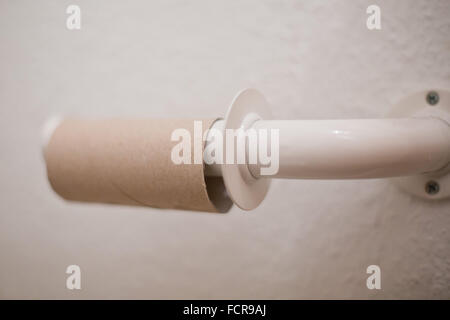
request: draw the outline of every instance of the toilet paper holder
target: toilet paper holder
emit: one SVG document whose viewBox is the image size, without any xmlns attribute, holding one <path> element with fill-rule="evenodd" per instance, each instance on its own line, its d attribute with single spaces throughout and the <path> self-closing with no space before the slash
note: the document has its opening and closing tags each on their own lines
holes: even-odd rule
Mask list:
<svg viewBox="0 0 450 320">
<path fill-rule="evenodd" d="M 437 90 L 418 92 L 399 102 L 384 119 L 318 120 L 272 120 L 268 104 L 262 94 L 254 89 L 247 89 L 240 92 L 233 101 L 224 120 L 218 121 L 212 126 L 221 130 L 253 127 L 270 129 L 275 128 L 279 129 L 279 169 L 276 175 L 261 176 L 257 174 L 261 164 L 239 165 L 214 164 L 206 166 L 206 175 L 222 175 L 229 196 L 241 208 L 247 210 L 255 208 L 264 198 L 268 190 L 271 178 L 298 179 L 348 179 L 391 178 L 394 183 L 404 190 L 419 197 L 432 200 L 450 197 L 450 92 L 443 90 Z M 248 121 L 249 116 L 253 121 Z"/>
<path fill-rule="evenodd" d="M 409 193 L 422 198 L 432 200 L 443 199 L 450 196 L 450 92 L 445 90 L 429 90 L 415 93 L 407 97 L 394 106 L 386 118 L 378 119 L 324 120 L 273 120 L 271 114 L 269 105 L 263 95 L 255 89 L 245 89 L 237 94 L 230 106 L 224 119 L 215 120 L 211 128 L 224 132 L 230 129 L 275 129 L 279 132 L 278 171 L 272 175 L 260 175 L 260 169 L 265 166 L 260 163 L 222 164 L 212 163 L 204 153 L 204 171 L 206 177 L 222 177 L 228 195 L 235 204 L 242 209 L 249 210 L 256 208 L 266 196 L 272 178 L 291 179 L 354 179 L 389 178 L 402 189 Z M 46 135 L 48 140 L 58 123 L 54 122 L 47 125 Z M 206 137 L 205 148 L 214 140 Z M 247 150 L 252 146 L 246 145 Z"/>
</svg>

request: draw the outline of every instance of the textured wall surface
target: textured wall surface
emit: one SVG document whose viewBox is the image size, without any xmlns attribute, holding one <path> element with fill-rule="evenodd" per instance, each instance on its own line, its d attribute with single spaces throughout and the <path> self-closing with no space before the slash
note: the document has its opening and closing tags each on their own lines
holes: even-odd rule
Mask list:
<svg viewBox="0 0 450 320">
<path fill-rule="evenodd" d="M 40 128 L 49 116 L 59 114 L 121 116 L 182 116 L 205 117 L 222 116 L 236 92 L 244 87 L 256 87 L 264 93 L 272 105 L 275 117 L 281 119 L 307 119 L 383 117 L 398 100 L 410 93 L 431 88 L 450 88 L 450 1 L 190 1 L 26 1 L 0 0 L 0 200 L 0 298 L 413 298 L 450 298 L 450 202 L 425 202 L 400 192 L 386 180 L 354 181 L 274 181 L 266 199 L 257 210 L 245 213 L 236 208 L 223 215 L 65 202 L 50 189 L 41 152 Z M 366 8 L 374 2 L 382 9 L 382 31 L 369 31 L 366 27 Z M 82 28 L 78 31 L 67 31 L 65 10 L 69 4 L 78 4 L 82 11 Z M 67 291 L 65 268 L 76 263 L 82 268 L 82 290 Z M 366 285 L 366 266 L 379 264 L 382 274 L 382 290 L 367 290 Z"/>
</svg>

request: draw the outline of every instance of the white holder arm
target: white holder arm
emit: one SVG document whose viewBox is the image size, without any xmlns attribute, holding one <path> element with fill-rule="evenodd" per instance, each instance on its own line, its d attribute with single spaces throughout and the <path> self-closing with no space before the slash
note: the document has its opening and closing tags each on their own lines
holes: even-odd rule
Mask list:
<svg viewBox="0 0 450 320">
<path fill-rule="evenodd" d="M 425 118 L 421 119 L 404 119 L 372 119 L 350 120 L 295 120 L 279 121 L 273 120 L 256 122 L 253 127 L 257 129 L 266 129 L 279 128 L 280 141 L 279 146 L 279 171 L 273 178 L 296 179 L 346 179 L 379 178 L 409 175 L 436 171 L 446 166 L 450 161 L 450 126 L 440 119 Z M 260 165 L 249 165 L 250 171 L 255 177 L 259 177 Z"/>
</svg>

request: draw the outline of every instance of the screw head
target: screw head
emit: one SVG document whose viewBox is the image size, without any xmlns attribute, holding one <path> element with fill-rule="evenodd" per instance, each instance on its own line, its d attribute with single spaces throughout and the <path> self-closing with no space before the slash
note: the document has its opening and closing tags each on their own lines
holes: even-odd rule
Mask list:
<svg viewBox="0 0 450 320">
<path fill-rule="evenodd" d="M 428 104 L 433 106 L 437 104 L 439 101 L 439 96 L 437 92 L 433 91 L 432 91 L 428 93 L 426 97 L 426 100 Z"/>
<path fill-rule="evenodd" d="M 432 195 L 434 195 L 438 193 L 440 188 L 438 183 L 434 181 L 428 181 L 425 186 L 425 190 L 427 194 Z"/>
</svg>

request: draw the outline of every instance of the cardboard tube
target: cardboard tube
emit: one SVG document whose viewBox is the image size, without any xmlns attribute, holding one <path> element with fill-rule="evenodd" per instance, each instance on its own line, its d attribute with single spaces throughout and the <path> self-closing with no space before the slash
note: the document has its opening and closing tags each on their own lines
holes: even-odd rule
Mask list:
<svg viewBox="0 0 450 320">
<path fill-rule="evenodd" d="M 64 199 L 78 201 L 108 203 L 213 212 L 227 212 L 232 204 L 225 191 L 225 187 L 221 177 L 209 178 L 205 181 L 203 163 L 194 165 L 194 145 L 201 146 L 203 155 L 204 143 L 201 136 L 194 134 L 194 120 L 181 119 L 79 119 L 71 118 L 62 121 L 53 132 L 44 150 L 44 154 L 46 161 L 48 178 L 53 189 Z M 180 141 L 171 141 L 171 135 L 174 130 L 181 128 L 188 130 L 191 136 L 191 164 L 175 164 L 171 159 L 172 148 Z M 203 133 L 212 125 L 215 119 L 201 120 Z"/>
</svg>

